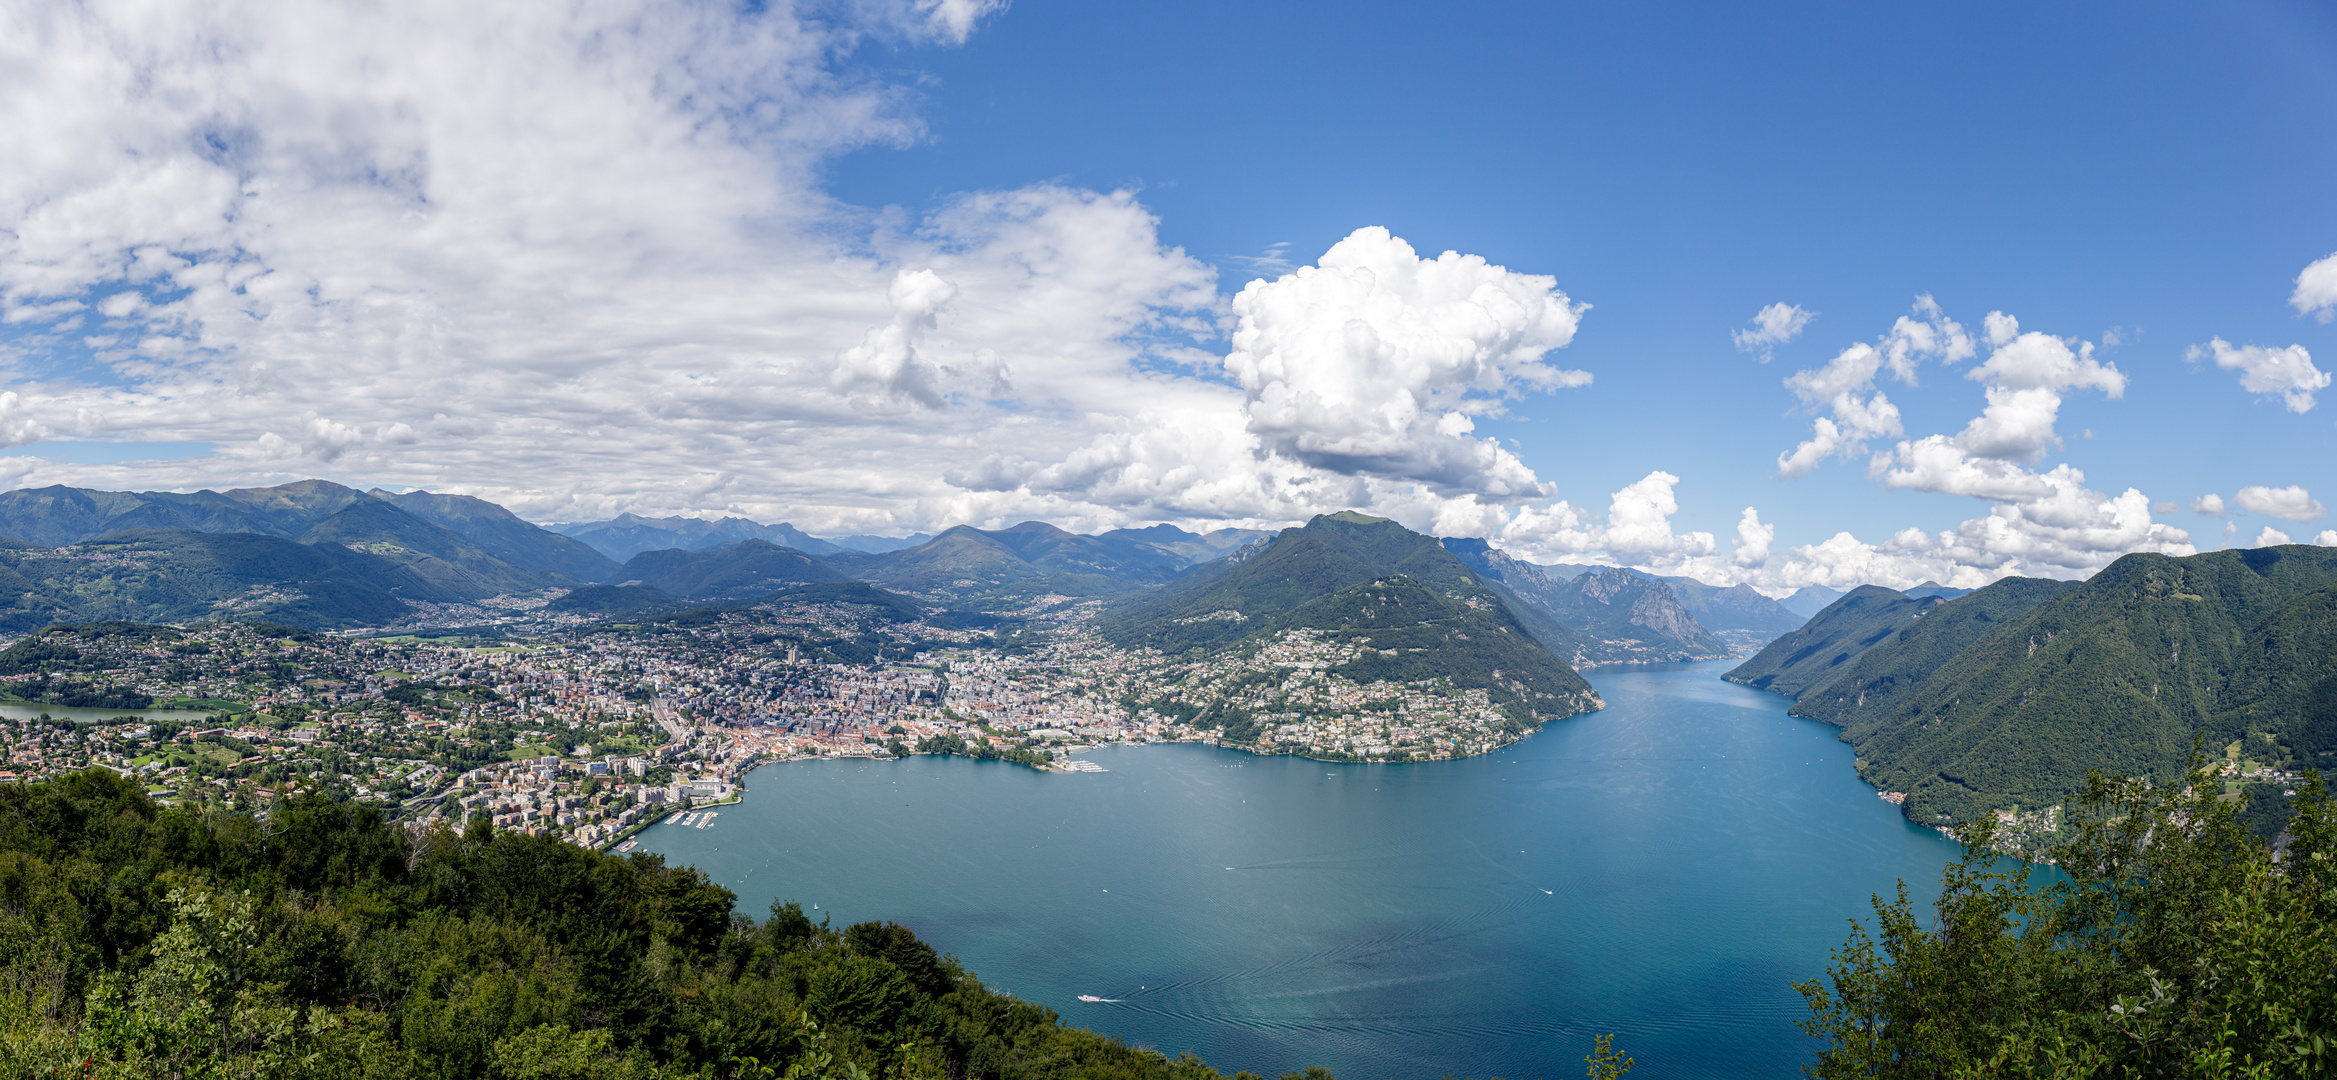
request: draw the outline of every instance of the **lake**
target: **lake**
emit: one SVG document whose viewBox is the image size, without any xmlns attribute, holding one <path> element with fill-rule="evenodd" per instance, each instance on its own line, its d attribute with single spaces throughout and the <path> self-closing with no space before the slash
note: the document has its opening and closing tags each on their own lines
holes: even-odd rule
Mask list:
<svg viewBox="0 0 2337 1080">
<path fill-rule="evenodd" d="M 1818 976 L 1871 896 L 1906 878 L 1920 900 L 1932 896 L 1953 843 L 1907 823 L 1853 773 L 1851 752 L 1830 727 L 1785 716 L 1786 700 L 1720 681 L 1726 662 L 1592 672 L 1607 710 L 1556 722 L 1501 753 L 1463 761 L 1390 765 L 1330 764 L 1181 744 L 1103 748 L 1086 755 L 1109 772 L 1065 775 L 957 758 L 782 763 L 753 772 L 746 797 L 703 830 L 662 823 L 643 834 L 643 848 L 698 866 L 739 895 L 739 910 L 760 918 L 775 898 L 796 898 L 840 925 L 877 918 L 902 922 L 1001 990 L 1054 1007 L 1068 1021 L 1173 1054 L 1191 1049 L 1220 1070 L 1279 1074 L 1318 1063 L 1345 1080 L 1498 1075 L 1520 1080 L 1577 1076 L 1598 1032 L 1638 1059 L 1634 1078 L 1796 1076 L 1815 1046 L 1793 1023 L 1806 1012 L 1791 983 Z"/>
</svg>

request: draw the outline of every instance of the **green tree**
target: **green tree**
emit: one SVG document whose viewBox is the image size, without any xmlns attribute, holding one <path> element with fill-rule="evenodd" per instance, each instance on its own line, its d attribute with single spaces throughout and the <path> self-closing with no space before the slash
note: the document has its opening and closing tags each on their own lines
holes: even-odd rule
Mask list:
<svg viewBox="0 0 2337 1080">
<path fill-rule="evenodd" d="M 2299 794 L 2278 850 L 2250 832 L 2240 806 L 2223 798 L 2220 782 L 2196 764 L 2185 785 L 2168 790 L 2138 779 L 2092 777 L 2083 793 L 2076 837 L 2051 853 L 2067 876 L 2048 887 L 1994 854 L 1987 823 L 1965 829 L 1963 856 L 1948 868 L 1929 926 L 1919 919 L 1903 882 L 1892 901 L 1876 900 L 1876 932 L 1856 926 L 1823 980 L 1798 985 L 1811 1011 L 1804 1028 L 1827 1043 L 1810 1071 L 1816 1077 L 2263 1077 L 2337 1074 L 2337 810 L 2316 776 Z"/>
</svg>

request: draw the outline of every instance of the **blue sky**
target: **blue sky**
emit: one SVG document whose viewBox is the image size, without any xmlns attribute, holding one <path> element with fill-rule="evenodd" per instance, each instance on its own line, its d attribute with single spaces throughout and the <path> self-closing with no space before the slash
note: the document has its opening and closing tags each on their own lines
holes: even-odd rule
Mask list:
<svg viewBox="0 0 2337 1080">
<path fill-rule="evenodd" d="M 2074 402 L 2066 454 L 2096 485 L 2137 485 L 2164 501 L 2265 482 L 2337 491 L 2337 434 L 2325 409 L 2299 417 L 2236 390 L 2228 374 L 2183 361 L 2184 349 L 2216 337 L 2337 354 L 2337 330 L 2298 315 L 2286 301 L 2298 270 L 2337 249 L 2337 9 L 2310 4 L 1635 5 L 1101 5 L 1024 1 L 959 49 L 908 49 L 880 59 L 919 72 L 930 141 L 846 156 L 831 171 L 835 193 L 860 204 L 922 206 L 956 191 L 1056 178 L 1092 187 L 1135 186 L 1163 218 L 1162 236 L 1242 277 L 1238 258 L 1282 249 L 1302 262 L 1361 224 L 1382 224 L 1427 252 L 1452 248 L 1557 279 L 1592 309 L 1565 362 L 1595 371 L 1597 392 L 1523 403 L 1519 422 L 1488 424 L 1576 498 L 1596 498 L 1660 467 L 1682 475 L 1683 523 L 1723 531 L 1745 499 L 1776 506 L 1788 540 L 1954 523 L 1969 512 L 1960 497 L 1875 492 L 1855 466 L 1781 483 L 1772 460 L 1805 426 L 1776 380 L 1882 331 L 1922 292 L 1969 324 L 1997 308 L 2056 335 L 2127 340 L 2104 355 L 2136 378 L 2124 400 Z M 1778 300 L 1822 315 L 1765 367 L 1731 347 L 1729 333 Z M 1899 399 L 1914 430 L 1951 430 L 1981 407 L 1979 386 L 1941 376 Z"/>
<path fill-rule="evenodd" d="M 790 9 L 614 0 L 566 13 L 480 13 L 449 2 L 393 14 L 251 2 L 173 19 L 32 3 L 16 16 L 28 79 L 0 107 L 41 152 L 0 170 L 0 354 L 12 376 L 0 404 L 1 480 L 154 487 L 263 483 L 303 476 L 475 492 L 546 520 L 638 513 L 736 513 L 831 531 L 888 532 L 1044 517 L 1081 529 L 1150 522 L 1274 524 L 1357 504 L 1429 529 L 1486 534 L 1532 558 L 1614 561 L 1764 586 L 2089 572 L 2125 550 L 2206 548 L 2327 531 L 2337 404 L 2311 380 L 2337 366 L 2337 328 L 2290 301 L 2306 268 L 2337 251 L 2337 14 L 2324 5 L 1148 5 L 918 0 Z M 1380 275 L 1449 250 L 1512 272 L 1451 271 L 1541 313 L 1486 337 L 1419 320 L 1427 299 L 1325 292 L 1333 275 L 1237 297 L 1375 225 L 1391 237 L 1347 250 Z M 1924 295 L 1973 348 L 1849 382 L 1852 406 L 1897 410 L 1853 449 L 1788 479 L 1780 457 L 1845 413 L 1784 383 L 1885 337 Z M 1401 353 L 1520 348 L 1547 353 L 1391 374 L 1303 335 L 1361 319 Z M 2251 392 L 2199 347 L 2285 349 L 2289 395 Z M 1731 342 L 1767 304 L 1816 314 L 1765 361 Z M 195 453 L 120 462 L 71 442 L 193 443 Z M 1987 336 L 1991 311 L 2066 345 L 2024 338 Z"/>
</svg>

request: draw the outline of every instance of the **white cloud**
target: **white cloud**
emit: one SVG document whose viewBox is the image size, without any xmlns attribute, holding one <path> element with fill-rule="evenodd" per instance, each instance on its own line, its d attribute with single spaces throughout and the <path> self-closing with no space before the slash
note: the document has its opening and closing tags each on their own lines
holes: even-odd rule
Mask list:
<svg viewBox="0 0 2337 1080">
<path fill-rule="evenodd" d="M 1794 305 L 1778 302 L 1765 306 L 1755 315 L 1749 328 L 1734 330 L 1731 336 L 1736 349 L 1758 355 L 1760 362 L 1767 363 L 1772 357 L 1774 347 L 1794 340 L 1818 314 Z"/>
<path fill-rule="evenodd" d="M 2324 530 L 2314 536 L 2312 543 L 2319 546 L 2337 547 L 2337 530 Z"/>
<path fill-rule="evenodd" d="M 1784 381 L 1806 408 L 1826 407 L 1832 415 L 1814 418 L 1811 437 L 1777 457 L 1778 474 L 1786 479 L 1808 474 L 1829 458 L 1864 454 L 1869 439 L 1903 435 L 1901 413 L 1885 394 L 1871 389 L 1878 373 L 1887 368 L 1898 380 L 1914 386 L 1920 362 L 1928 358 L 1950 364 L 1972 357 L 1975 348 L 1963 326 L 1947 318 L 1931 296 L 1918 296 L 1911 317 L 1903 316 L 1873 345 L 1858 343 L 1842 350 L 1825 367 L 1797 372 Z"/>
<path fill-rule="evenodd" d="M 2168 509 L 2130 488 L 2115 497 L 2085 488 L 2083 472 L 2065 464 L 2041 472 L 2031 467 L 2061 443 L 2054 428 L 2067 391 L 2093 388 L 2114 399 L 2123 395 L 2128 378 L 2114 366 L 2095 359 L 2092 345 L 2021 329 L 2017 319 L 1998 310 L 1982 320 L 1986 359 L 1966 371 L 1966 378 L 1985 384 L 1986 407 L 1959 432 L 1906 439 L 1869 459 L 1869 476 L 1887 487 L 1964 496 L 1989 502 L 1989 513 L 1935 534 L 1906 528 L 1879 545 L 1846 534 L 1772 558 L 1753 576 L 1770 585 L 1879 583 L 1909 585 L 1926 578 L 1973 586 L 2007 574 L 2081 576 L 2132 550 L 2191 553 L 2189 533 L 2151 520 Z M 1982 346 L 1926 296 L 1874 346 L 1853 345 L 1824 368 L 1797 373 L 1786 382 L 1804 404 L 1827 403 L 1832 415 L 1814 420 L 1812 437 L 1779 457 L 1779 473 L 1788 478 L 1808 472 L 1828 457 L 1856 455 L 1868 439 L 1902 433 L 1899 410 L 1869 388 L 1883 370 L 1912 385 L 1924 359 L 1953 364 L 1979 356 Z"/>
<path fill-rule="evenodd" d="M 2332 376 L 2315 366 L 2307 349 L 2302 344 L 2279 348 L 2255 346 L 2235 347 L 2219 337 L 2212 339 L 2208 347 L 2192 346 L 2186 353 L 2186 359 L 2194 362 L 2211 356 L 2218 368 L 2239 371 L 2242 389 L 2263 396 L 2280 395 L 2289 411 L 2300 414 L 2310 411 L 2316 403 L 2316 393 L 2331 386 Z"/>
<path fill-rule="evenodd" d="M 2217 494 L 2209 493 L 2200 496 L 2193 500 L 2192 509 L 2195 513 L 2205 516 L 2223 516 L 2227 511 L 2224 500 Z"/>
<path fill-rule="evenodd" d="M 2294 542 L 2288 534 L 2270 526 L 2265 526 L 2261 532 L 2250 545 L 2254 547 L 2264 547 L 2290 544 Z"/>
<path fill-rule="evenodd" d="M 2261 485 L 2253 485 L 2241 488 L 2232 501 L 2241 509 L 2298 522 L 2310 522 L 2325 515 L 2325 508 L 2303 487 L 2294 485 L 2282 488 L 2273 488 Z"/>
<path fill-rule="evenodd" d="M 1669 568 L 1663 572 L 1674 572 L 1714 556 L 1719 547 L 1712 533 L 1700 531 L 1674 532 L 1670 519 L 1680 510 L 1673 490 L 1681 478 L 1659 470 L 1613 493 L 1604 521 L 1565 501 L 1520 507 L 1492 536 L 1503 548 L 1527 558 L 1548 561 L 1601 561 Z M 1748 508 L 1747 514 L 1756 530 L 1765 528 Z"/>
<path fill-rule="evenodd" d="M 1737 531 L 1738 535 L 1733 560 L 1740 567 L 1756 567 L 1766 562 L 1770 554 L 1770 546 L 1776 536 L 1776 526 L 1761 521 L 1756 508 L 1747 506 L 1742 512 Z"/>
<path fill-rule="evenodd" d="M 1590 383 L 1589 373 L 1551 367 L 1542 358 L 1572 341 L 1581 313 L 1550 277 L 1522 274 L 1450 251 L 1428 260 L 1386 230 L 1372 226 L 1341 240 L 1312 265 L 1271 281 L 1252 281 L 1231 301 L 1237 322 L 1225 368 L 1247 395 L 1248 428 L 1268 451 L 1335 473 L 1425 484 L 1441 493 L 1501 499 L 1546 496 L 1552 491 L 1513 453 L 1490 438 L 1471 438 L 1475 417 L 1500 413 L 1503 399 Z"/>
<path fill-rule="evenodd" d="M 2337 252 L 2310 264 L 2302 270 L 2296 279 L 2290 303 L 2301 314 L 2314 314 L 2324 323 L 2329 322 L 2337 310 Z"/>
<path fill-rule="evenodd" d="M 309 474 L 482 494 L 539 518 L 712 510 L 842 530 L 909 528 L 1030 514 L 1110 516 L 1120 508 L 1066 495 L 953 487 L 942 476 L 1004 450 L 1057 463 L 1145 410 L 1213 402 L 1240 423 L 1241 397 L 1211 379 L 1145 374 L 1159 365 L 1186 367 L 1225 309 L 1210 268 L 1158 239 L 1157 220 L 1131 195 L 1046 186 L 962 195 L 922 218 L 839 205 L 815 185 L 832 154 L 920 137 L 903 92 L 850 59 L 859 40 L 962 41 L 998 4 L 963 0 L 888 0 L 802 15 L 795 6 L 608 0 L 569 6 L 309 5 L 246 0 L 166 10 L 102 0 L 86 5 L 21 6 L 0 17 L 0 128 L 12 133 L 9 167 L 0 171 L 0 313 L 55 337 L 102 315 L 98 377 L 17 346 L 0 437 L 69 429 L 218 444 L 215 455 L 128 467 L 40 463 L 28 481 L 185 488 L 282 482 Z"/>
</svg>

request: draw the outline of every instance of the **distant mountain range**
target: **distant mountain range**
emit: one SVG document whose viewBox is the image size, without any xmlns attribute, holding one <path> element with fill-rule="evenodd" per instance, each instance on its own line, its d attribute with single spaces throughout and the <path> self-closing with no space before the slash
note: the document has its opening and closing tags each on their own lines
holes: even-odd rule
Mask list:
<svg viewBox="0 0 2337 1080">
<path fill-rule="evenodd" d="M 1726 676 L 1797 699 L 1793 712 L 1838 726 L 1857 750 L 1860 773 L 1885 790 L 1904 793 L 1906 816 L 1923 825 L 1959 822 L 1999 809 L 2047 807 L 2067 799 L 2093 770 L 2174 779 L 2199 739 L 2212 757 L 2232 751 L 2265 764 L 2328 767 L 2337 755 L 2337 549 L 2292 545 L 2184 556 L 2129 554 L 2083 583 L 2011 578 L 1948 599 L 1869 587 L 1855 590 Z"/>
<path fill-rule="evenodd" d="M 419 491 L 360 491 L 319 479 L 274 487 L 181 493 L 92 491 L 59 486 L 0 493 L 0 537 L 24 542 L 5 557 L 41 570 L 0 614 L 0 629 L 24 628 L 47 618 L 117 617 L 179 622 L 237 611 L 315 627 L 368 625 L 396 617 L 401 601 L 459 603 L 550 588 L 581 590 L 561 610 L 619 615 L 752 598 L 785 589 L 858 581 L 962 611 L 1007 610 L 1047 594 L 1134 601 L 1180 582 L 1200 567 L 1252 559 L 1283 534 L 1233 528 L 1202 534 L 1165 524 L 1082 536 L 1039 521 L 990 530 L 959 526 L 931 536 L 817 538 L 785 523 L 627 515 L 604 521 L 537 526 L 479 498 Z M 1535 566 L 1473 540 L 1450 540 L 1439 560 L 1466 567 L 1534 640 L 1574 665 L 1705 659 L 1741 654 L 1800 624 L 1791 610 L 1746 587 L 1725 588 L 1609 567 Z M 136 533 L 138 563 L 96 558 L 94 547 Z M 223 548 L 218 536 L 254 536 L 313 550 L 317 562 L 300 560 L 278 544 Z M 146 569 L 158 559 L 170 563 L 167 585 Z M 294 567 L 280 583 L 265 567 Z"/>
</svg>

